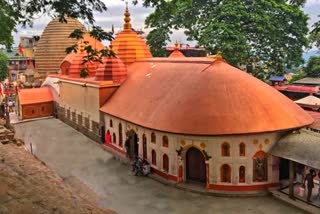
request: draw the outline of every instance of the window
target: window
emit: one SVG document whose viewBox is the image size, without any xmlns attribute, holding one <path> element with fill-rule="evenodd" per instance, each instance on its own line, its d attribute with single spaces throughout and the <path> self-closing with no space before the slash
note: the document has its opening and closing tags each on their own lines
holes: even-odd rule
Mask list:
<svg viewBox="0 0 320 214">
<path fill-rule="evenodd" d="M 82 125 L 82 115 L 79 114 L 78 117 L 78 124 L 81 125 Z"/>
<path fill-rule="evenodd" d="M 113 122 L 110 118 L 110 122 L 108 123 L 110 123 L 110 127 L 113 127 Z"/>
<path fill-rule="evenodd" d="M 44 110 L 45 112 L 45 107 L 43 105 L 41 108 L 42 113 Z"/>
<path fill-rule="evenodd" d="M 239 183 L 245 183 L 245 167 L 244 166 L 240 166 L 239 171 Z"/>
<path fill-rule="evenodd" d="M 35 112 L 33 109 L 31 113 L 34 114 Z"/>
<path fill-rule="evenodd" d="M 245 145 L 243 142 L 239 144 L 239 155 L 241 156 L 245 156 Z"/>
<path fill-rule="evenodd" d="M 142 137 L 143 141 L 143 159 L 146 160 L 147 158 L 147 141 L 146 136 L 144 133 Z"/>
<path fill-rule="evenodd" d="M 253 158 L 253 181 L 258 182 L 262 182 L 267 181 L 267 156 L 265 152 L 261 151 L 260 151 L 256 153 Z"/>
<path fill-rule="evenodd" d="M 169 170 L 169 159 L 167 154 L 164 154 L 163 157 L 163 170 L 166 172 L 170 171 Z"/>
<path fill-rule="evenodd" d="M 221 147 L 221 155 L 224 156 L 230 156 L 230 145 L 226 142 L 224 142 Z"/>
<path fill-rule="evenodd" d="M 116 144 L 116 134 L 114 132 L 112 138 L 114 144 Z"/>
<path fill-rule="evenodd" d="M 152 150 L 152 164 L 155 165 L 156 165 L 156 154 L 155 150 Z"/>
<path fill-rule="evenodd" d="M 163 136 L 162 141 L 162 146 L 164 147 L 168 147 L 168 138 L 165 134 L 165 136 Z"/>
<path fill-rule="evenodd" d="M 151 135 L 151 141 L 152 143 L 156 143 L 156 136 L 154 132 L 152 132 Z"/>
<path fill-rule="evenodd" d="M 225 164 L 221 166 L 221 171 L 220 169 L 221 173 L 220 171 L 221 175 L 221 182 L 230 183 L 231 183 L 231 167 L 227 164 Z"/>
<path fill-rule="evenodd" d="M 119 145 L 121 148 L 123 143 L 122 132 L 122 125 L 123 124 L 119 123 Z"/>
</svg>

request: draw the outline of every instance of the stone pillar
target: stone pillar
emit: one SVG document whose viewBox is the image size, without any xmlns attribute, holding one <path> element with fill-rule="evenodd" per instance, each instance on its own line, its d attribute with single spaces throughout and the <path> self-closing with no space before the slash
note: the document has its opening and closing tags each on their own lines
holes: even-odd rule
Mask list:
<svg viewBox="0 0 320 214">
<path fill-rule="evenodd" d="M 210 187 L 210 181 L 209 166 L 209 160 L 207 160 L 205 161 L 206 167 L 206 188 L 209 189 Z"/>
<path fill-rule="evenodd" d="M 289 163 L 289 197 L 292 199 L 296 198 L 294 196 L 294 167 L 295 163 L 294 162 L 290 160 Z"/>
</svg>

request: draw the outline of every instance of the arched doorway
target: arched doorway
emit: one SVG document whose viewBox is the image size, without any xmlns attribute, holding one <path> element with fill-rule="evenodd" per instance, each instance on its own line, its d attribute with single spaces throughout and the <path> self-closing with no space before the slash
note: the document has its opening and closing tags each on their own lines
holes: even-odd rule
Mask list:
<svg viewBox="0 0 320 214">
<path fill-rule="evenodd" d="M 203 153 L 199 150 L 196 148 L 192 147 L 187 151 L 186 156 L 186 177 L 187 181 L 191 181 L 205 183 L 206 181 L 206 170 L 205 159 Z"/>
<path fill-rule="evenodd" d="M 134 130 L 130 130 L 128 135 L 128 139 L 126 143 L 127 145 L 126 144 L 127 153 L 130 159 L 135 159 L 133 158 L 138 157 L 138 137 L 135 131 Z"/>
</svg>

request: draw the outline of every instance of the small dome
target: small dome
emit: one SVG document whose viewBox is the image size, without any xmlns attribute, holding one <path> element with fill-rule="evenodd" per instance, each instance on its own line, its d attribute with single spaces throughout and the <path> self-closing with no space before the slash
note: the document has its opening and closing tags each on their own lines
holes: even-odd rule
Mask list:
<svg viewBox="0 0 320 214">
<path fill-rule="evenodd" d="M 126 78 L 127 72 L 127 68 L 125 64 L 119 58 L 115 57 L 104 57 L 102 61 L 103 63 L 99 65 L 99 66 L 96 72 L 95 80 L 100 81 L 111 80 L 116 83 L 120 83 L 124 81 Z"/>
<path fill-rule="evenodd" d="M 91 45 L 93 49 L 98 50 L 98 51 L 104 49 L 105 47 L 101 42 L 97 40 L 92 37 L 87 33 L 82 37 L 85 37 L 78 42 L 78 52 L 76 53 L 71 53 L 66 56 L 62 62 L 60 66 L 60 71 L 62 75 L 67 75 L 71 77 L 79 78 L 80 76 L 80 72 L 82 68 L 87 68 L 88 70 L 88 77 L 92 77 L 95 76 L 96 69 L 98 68 L 99 64 L 99 62 L 88 62 L 84 64 L 83 63 L 83 58 L 88 54 L 83 50 L 85 46 Z"/>
<path fill-rule="evenodd" d="M 183 53 L 181 51 L 180 53 L 179 46 L 178 41 L 177 43 L 176 41 L 174 50 L 169 56 L 169 58 L 174 58 L 185 57 Z"/>
<path fill-rule="evenodd" d="M 39 74 L 44 77 L 51 73 L 58 73 L 60 64 L 66 55 L 65 49 L 77 43 L 76 39 L 68 38 L 71 33 L 76 29 L 84 29 L 84 27 L 81 23 L 76 20 L 71 18 L 67 18 L 67 23 L 62 23 L 57 19 L 52 20 L 46 27 L 42 34 L 37 46 L 35 53 L 36 69 Z"/>
<path fill-rule="evenodd" d="M 112 41 L 113 50 L 117 55 L 124 63 L 124 64 L 128 65 L 132 63 L 137 59 L 144 58 L 148 58 L 152 57 L 152 56 L 148 47 L 145 42 L 141 39 L 137 33 L 132 30 L 130 22 L 130 14 L 127 6 L 125 14 L 125 19 L 124 30 L 118 34 L 117 34 L 116 38 Z"/>
</svg>

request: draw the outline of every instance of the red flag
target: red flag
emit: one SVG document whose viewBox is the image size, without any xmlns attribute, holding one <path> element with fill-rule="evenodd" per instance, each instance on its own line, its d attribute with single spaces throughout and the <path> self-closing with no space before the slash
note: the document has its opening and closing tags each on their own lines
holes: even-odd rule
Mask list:
<svg viewBox="0 0 320 214">
<path fill-rule="evenodd" d="M 18 51 L 22 56 L 23 54 L 23 50 L 21 44 L 20 43 L 18 47 Z"/>
<path fill-rule="evenodd" d="M 114 25 L 112 23 L 112 31 L 111 29 L 113 35 L 114 33 Z"/>
</svg>

